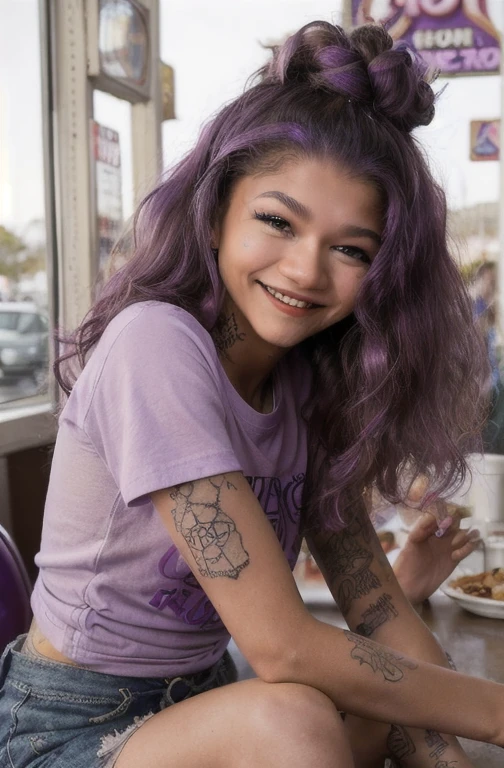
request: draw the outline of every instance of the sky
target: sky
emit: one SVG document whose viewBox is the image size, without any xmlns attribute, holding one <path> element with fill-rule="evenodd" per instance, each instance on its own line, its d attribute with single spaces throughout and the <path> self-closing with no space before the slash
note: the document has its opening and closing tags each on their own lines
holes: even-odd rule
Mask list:
<svg viewBox="0 0 504 768">
<path fill-rule="evenodd" d="M 161 15 L 160 34 L 162 59 L 175 67 L 176 87 L 176 119 L 163 124 L 163 144 L 165 165 L 170 166 L 194 145 L 202 123 L 243 90 L 249 76 L 265 62 L 270 54 L 261 44 L 276 42 L 303 24 L 317 18 L 339 22 L 341 18 L 341 0 L 211 0 L 160 0 Z M 42 123 L 40 101 L 40 72 L 37 11 L 39 0 L 0 0 L 0 223 L 22 233 L 30 220 L 44 218 L 42 143 Z M 434 171 L 447 191 L 449 203 L 454 208 L 499 199 L 499 162 L 475 163 L 469 160 L 469 120 L 499 117 L 500 108 L 500 76 L 437 80 L 436 89 L 447 86 L 438 103 L 437 115 L 431 126 L 419 130 L 417 136 L 427 152 Z M 123 168 L 123 209 L 125 216 L 131 214 L 131 146 L 129 124 L 129 106 L 105 94 L 94 93 L 95 117 L 102 123 L 120 131 Z M 504 0 L 486 0 L 495 25 L 503 29 Z"/>
</svg>

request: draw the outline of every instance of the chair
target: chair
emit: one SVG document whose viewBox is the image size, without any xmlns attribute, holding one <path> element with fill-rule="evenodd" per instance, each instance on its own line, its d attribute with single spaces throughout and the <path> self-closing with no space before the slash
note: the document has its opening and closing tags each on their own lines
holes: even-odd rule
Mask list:
<svg viewBox="0 0 504 768">
<path fill-rule="evenodd" d="M 0 654 L 6 645 L 20 634 L 28 631 L 31 619 L 30 597 L 32 586 L 19 552 L 11 537 L 4 528 L 0 525 Z"/>
</svg>

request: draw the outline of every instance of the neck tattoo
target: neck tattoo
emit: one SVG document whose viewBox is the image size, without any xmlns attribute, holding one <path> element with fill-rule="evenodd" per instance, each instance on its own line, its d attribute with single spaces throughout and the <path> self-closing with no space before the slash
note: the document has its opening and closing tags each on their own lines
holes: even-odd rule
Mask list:
<svg viewBox="0 0 504 768">
<path fill-rule="evenodd" d="M 227 316 L 221 316 L 218 320 L 212 332 L 212 336 L 216 347 L 219 353 L 227 357 L 227 351 L 239 341 L 245 341 L 246 334 L 238 331 L 238 326 L 234 312 Z"/>
</svg>

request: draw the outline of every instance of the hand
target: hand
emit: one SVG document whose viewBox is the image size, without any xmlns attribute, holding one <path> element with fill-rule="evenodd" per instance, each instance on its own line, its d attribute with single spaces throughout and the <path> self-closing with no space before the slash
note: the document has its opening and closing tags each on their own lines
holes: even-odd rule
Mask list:
<svg viewBox="0 0 504 768">
<path fill-rule="evenodd" d="M 479 530 L 460 530 L 460 519 L 455 511 L 452 515 L 444 518 L 440 527 L 439 517 L 429 510 L 420 514 L 418 520 L 410 532 L 405 544 L 392 567 L 400 585 L 412 605 L 422 603 L 448 578 L 456 566 L 478 546 L 479 538 Z M 445 531 L 442 536 L 435 536 L 440 529 Z"/>
</svg>

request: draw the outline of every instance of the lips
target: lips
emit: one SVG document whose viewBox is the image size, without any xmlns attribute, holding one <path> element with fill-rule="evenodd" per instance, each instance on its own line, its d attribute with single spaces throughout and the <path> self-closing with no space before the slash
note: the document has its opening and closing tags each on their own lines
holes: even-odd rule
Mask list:
<svg viewBox="0 0 504 768">
<path fill-rule="evenodd" d="M 314 303 L 303 297 L 289 293 L 284 293 L 275 288 L 272 287 L 265 284 L 260 281 L 257 281 L 268 293 L 285 305 L 301 309 L 309 309 L 321 306 Z"/>
</svg>

